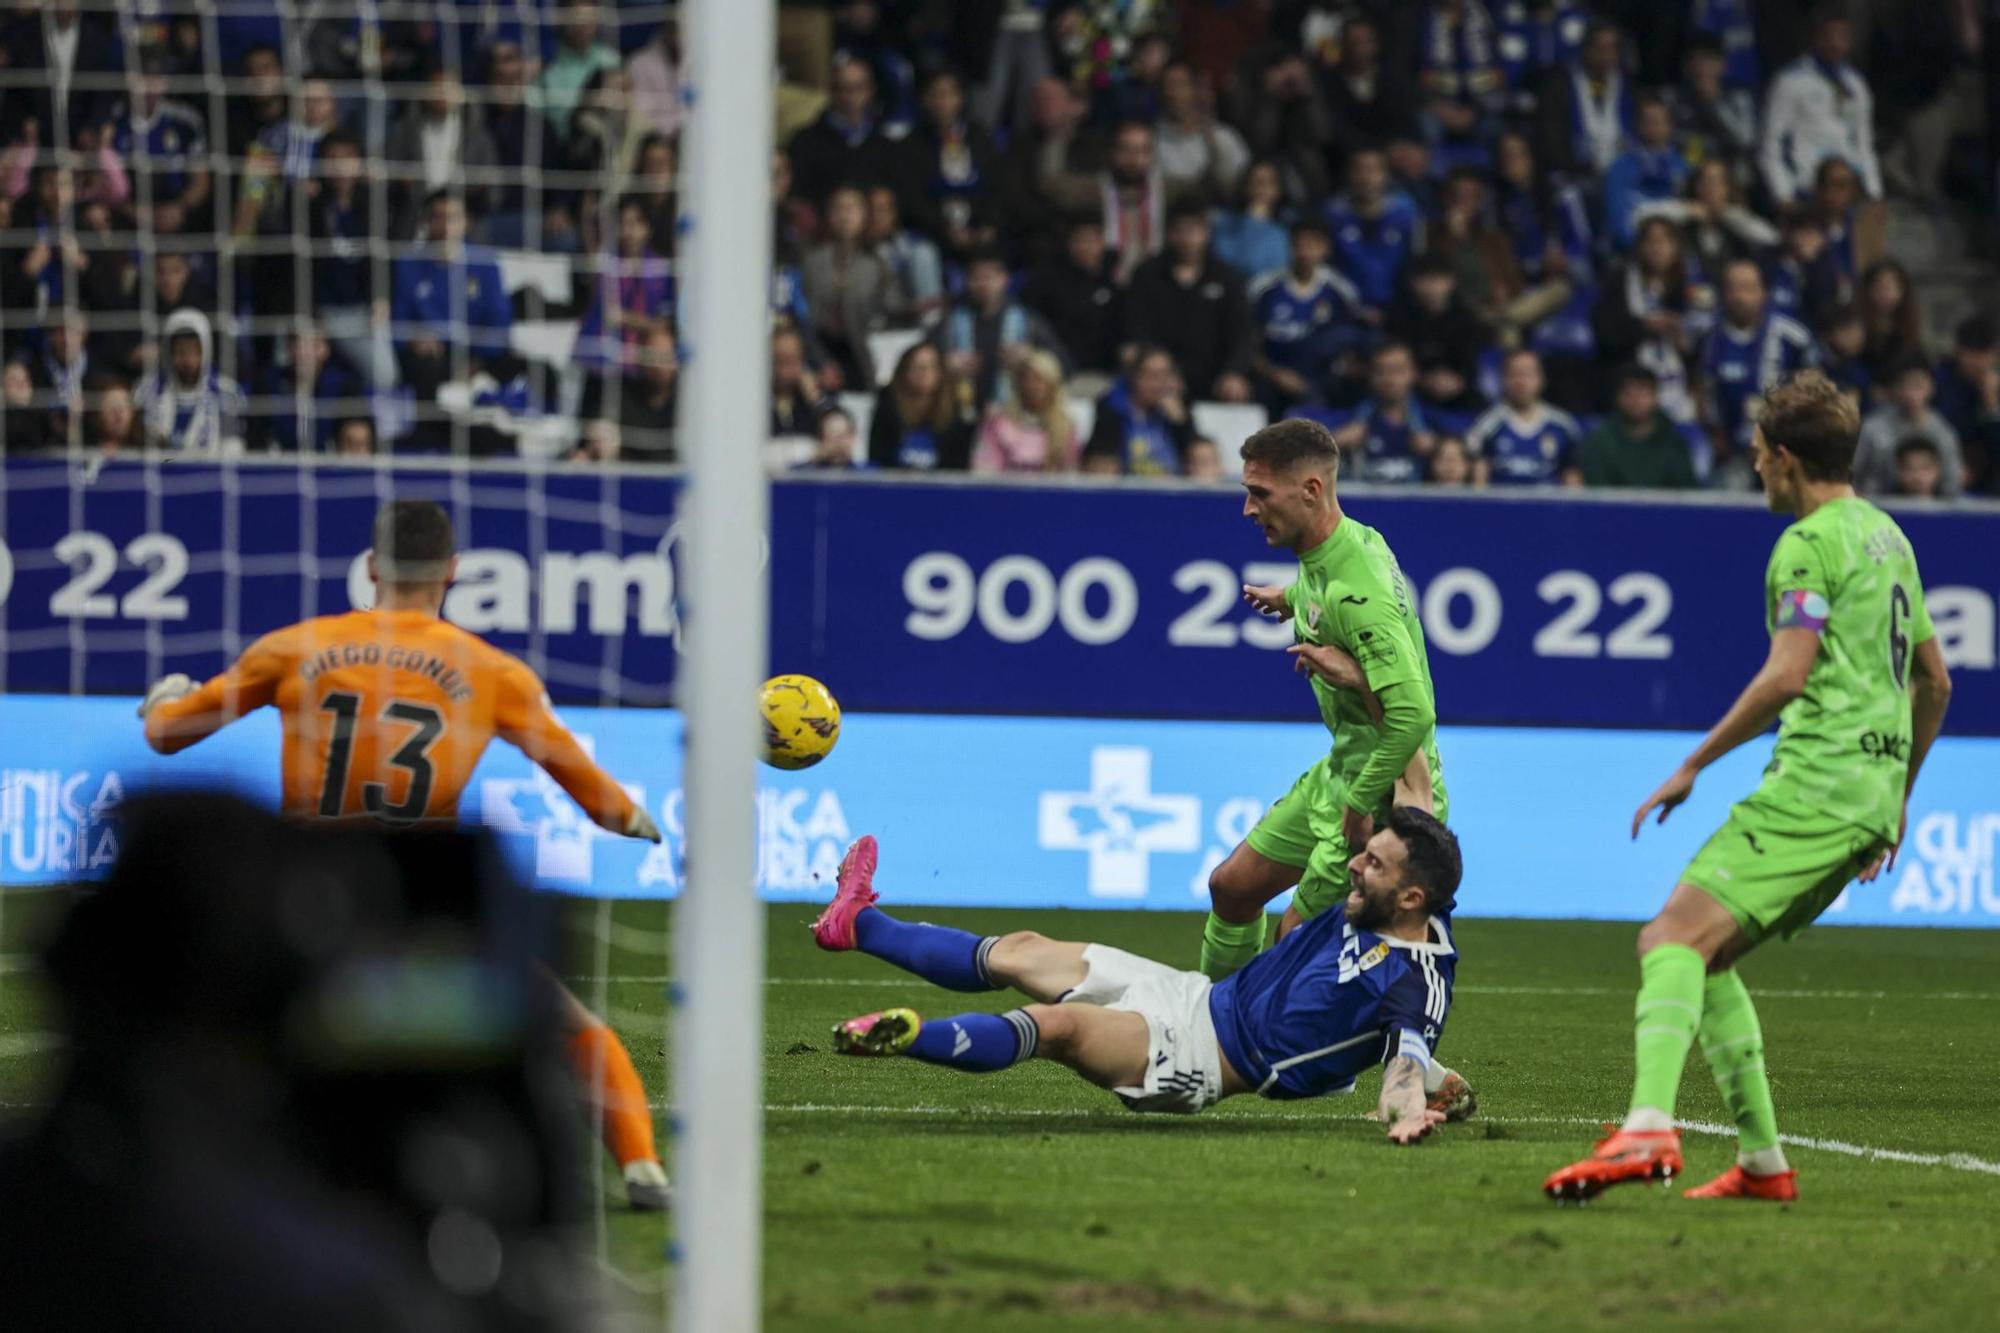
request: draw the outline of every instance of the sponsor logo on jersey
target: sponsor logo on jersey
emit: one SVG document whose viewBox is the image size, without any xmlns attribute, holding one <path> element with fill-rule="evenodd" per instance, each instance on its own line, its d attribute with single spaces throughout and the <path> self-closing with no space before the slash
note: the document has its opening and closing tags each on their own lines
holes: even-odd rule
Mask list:
<svg viewBox="0 0 2000 1333">
<path fill-rule="evenodd" d="M 1885 758 L 1901 762 L 1908 762 L 1910 742 L 1909 737 L 1869 731 L 1863 733 L 1859 742 L 1861 751 L 1871 758 Z"/>
</svg>

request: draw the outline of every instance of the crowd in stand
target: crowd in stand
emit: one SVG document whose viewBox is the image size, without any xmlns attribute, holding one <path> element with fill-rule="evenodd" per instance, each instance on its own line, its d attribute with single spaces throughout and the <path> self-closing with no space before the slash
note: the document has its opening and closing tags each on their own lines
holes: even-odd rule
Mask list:
<svg viewBox="0 0 2000 1333">
<path fill-rule="evenodd" d="M 1349 475 L 1381 483 L 1749 488 L 1748 445 L 1762 393 L 1802 366 L 1820 366 L 1854 396 L 1865 420 L 1857 479 L 1870 492 L 1945 496 L 2000 488 L 2000 328 L 1976 314 L 1933 347 L 1911 274 L 1884 253 L 1884 197 L 1940 208 L 1955 144 L 1983 133 L 1985 8 L 1974 0 L 1672 0 L 1177 0 L 853 0 L 782 8 L 773 237 L 771 429 L 811 465 L 1218 477 L 1222 451 L 1196 426 L 1197 402 L 1322 420 L 1347 452 Z M 250 5 L 199 19 L 139 18 L 57 2 L 14 12 L 0 38 L 8 79 L 0 107 L 0 308 L 6 448 L 514 452 L 518 422 L 542 411 L 577 419 L 562 448 L 582 459 L 672 460 L 679 365 L 674 271 L 681 48 L 672 11 L 563 3 L 437 6 L 445 19 L 298 18 Z M 509 292 L 499 252 L 567 256 L 568 292 Z M 517 322 L 574 319 L 571 356 L 523 352 Z"/>
</svg>

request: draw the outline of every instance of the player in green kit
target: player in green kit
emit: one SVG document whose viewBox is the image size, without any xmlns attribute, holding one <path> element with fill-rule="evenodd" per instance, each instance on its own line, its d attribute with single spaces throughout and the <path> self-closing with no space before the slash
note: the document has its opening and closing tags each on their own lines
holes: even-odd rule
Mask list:
<svg viewBox="0 0 2000 1333">
<path fill-rule="evenodd" d="M 1212 907 L 1204 932 L 1200 970 L 1219 981 L 1249 961 L 1265 946 L 1266 904 L 1290 886 L 1298 889 L 1281 931 L 1342 901 L 1348 890 L 1347 863 L 1393 804 L 1413 804 L 1445 819 L 1447 803 L 1435 742 L 1435 708 L 1424 638 L 1408 584 L 1382 535 L 1342 513 L 1334 491 L 1340 453 L 1330 433 L 1315 422 L 1293 418 L 1258 431 L 1242 445 L 1244 514 L 1261 526 L 1270 545 L 1298 553 L 1299 573 L 1291 587 L 1245 587 L 1244 597 L 1263 614 L 1293 621 L 1297 641 L 1291 649 L 1297 669 L 1309 675 L 1322 720 L 1334 738 L 1332 752 L 1308 769 L 1209 878 Z"/>
<path fill-rule="evenodd" d="M 1788 1201 L 1797 1198 L 1796 1178 L 1779 1145 L 1759 1020 L 1734 964 L 1769 938 L 1790 939 L 1812 922 L 1856 878 L 1868 883 L 1891 864 L 1902 838 L 1910 790 L 1941 723 L 1951 687 L 1908 541 L 1890 517 L 1855 494 L 1849 480 L 1858 427 L 1855 410 L 1826 376 L 1808 370 L 1769 394 L 1751 445 L 1771 510 L 1797 515 L 1775 546 L 1765 577 L 1769 658 L 1721 721 L 1633 816 L 1633 837 L 1656 808 L 1660 822 L 1689 797 L 1698 772 L 1779 720 L 1778 744 L 1762 781 L 1699 851 L 1662 909 L 1637 937 L 1642 979 L 1635 1010 L 1636 1076 L 1630 1110 L 1622 1127 L 1598 1144 L 1594 1155 L 1550 1175 L 1543 1188 L 1557 1201 L 1584 1200 L 1621 1182 L 1673 1178 L 1683 1166 L 1673 1109 L 1685 1059 L 1697 1037 L 1740 1134 L 1737 1165 L 1687 1196 Z"/>
</svg>

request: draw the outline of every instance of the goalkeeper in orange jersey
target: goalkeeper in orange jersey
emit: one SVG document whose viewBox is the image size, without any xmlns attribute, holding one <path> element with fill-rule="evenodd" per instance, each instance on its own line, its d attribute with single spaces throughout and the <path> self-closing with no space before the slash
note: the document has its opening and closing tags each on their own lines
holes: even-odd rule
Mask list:
<svg viewBox="0 0 2000 1333">
<path fill-rule="evenodd" d="M 370 819 L 394 825 L 455 818 L 463 791 L 488 744 L 497 734 L 547 771 L 599 826 L 624 836 L 661 841 L 653 821 L 588 754 L 554 714 L 541 680 L 524 663 L 440 618 L 440 606 L 457 564 L 450 518 L 430 501 L 394 501 L 376 515 L 368 569 L 377 589 L 376 609 L 314 618 L 263 636 L 231 668 L 198 687 L 182 673 L 155 682 L 139 708 L 149 745 L 163 755 L 183 750 L 257 708 L 274 704 L 282 716 L 283 811 L 298 818 Z M 627 1051 L 612 1030 L 563 988 L 558 1008 L 571 1035 L 566 1047 L 635 1207 L 664 1208 L 670 1199 L 644 1090 Z"/>
</svg>

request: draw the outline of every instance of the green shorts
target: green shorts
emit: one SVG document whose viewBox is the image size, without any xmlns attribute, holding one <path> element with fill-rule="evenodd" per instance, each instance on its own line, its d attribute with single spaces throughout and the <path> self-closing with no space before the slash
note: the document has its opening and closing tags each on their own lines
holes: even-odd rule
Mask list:
<svg viewBox="0 0 2000 1333">
<path fill-rule="evenodd" d="M 1744 935 L 1755 943 L 1775 936 L 1789 941 L 1818 917 L 1885 846 L 1885 840 L 1868 830 L 1828 817 L 1805 814 L 1771 805 L 1754 795 L 1734 805 L 1726 822 L 1700 849 L 1679 880 L 1708 892 L 1729 911 Z"/>
<path fill-rule="evenodd" d="M 1347 864 L 1355 852 L 1349 848 L 1341 825 L 1346 802 L 1344 783 L 1332 769 L 1331 756 L 1326 756 L 1310 767 L 1255 825 L 1245 840 L 1252 850 L 1266 858 L 1301 870 L 1293 902 L 1302 918 L 1309 919 L 1343 900 L 1351 889 Z M 1447 803 L 1440 792 L 1436 813 L 1441 820 L 1447 818 Z M 1374 813 L 1377 821 L 1387 816 L 1387 802 Z"/>
</svg>

